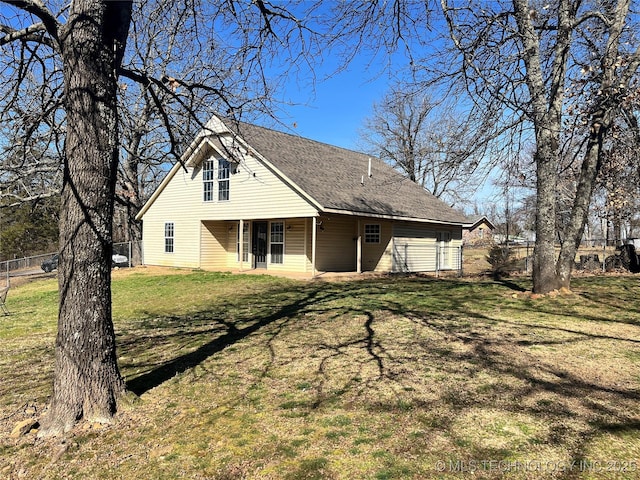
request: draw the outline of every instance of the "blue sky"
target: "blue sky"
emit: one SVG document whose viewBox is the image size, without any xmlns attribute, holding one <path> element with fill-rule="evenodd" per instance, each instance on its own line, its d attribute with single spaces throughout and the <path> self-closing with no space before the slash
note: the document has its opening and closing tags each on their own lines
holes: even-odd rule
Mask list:
<svg viewBox="0 0 640 480">
<path fill-rule="evenodd" d="M 305 90 L 294 83 L 289 85 L 283 95 L 300 105 L 284 107 L 285 114 L 279 119 L 298 134 L 311 139 L 350 149 L 358 149 L 359 132 L 363 127 L 365 119 L 371 115 L 373 103 L 380 101 L 387 91 L 388 79 L 387 75 L 377 76 L 369 72 L 365 65 L 354 64 L 348 70 L 326 80 L 317 80 L 314 93 L 310 88 Z"/>
<path fill-rule="evenodd" d="M 365 119 L 371 116 L 373 104 L 380 101 L 394 83 L 389 74 L 370 67 L 367 61 L 358 59 L 350 65 L 349 69 L 326 80 L 319 79 L 315 86 L 315 94 L 311 88 L 302 88 L 293 80 L 282 93 L 283 97 L 300 104 L 293 106 L 285 106 L 277 117 L 283 123 L 274 127 L 279 130 L 285 130 L 310 139 L 345 148 L 362 151 L 359 132 L 364 128 Z M 496 200 L 496 188 L 491 176 L 484 183 L 465 207 L 471 214 L 471 207 L 474 202 L 483 210 Z"/>
<path fill-rule="evenodd" d="M 345 148 L 358 149 L 359 131 L 363 128 L 365 119 L 371 115 L 373 104 L 382 100 L 393 80 L 409 62 L 405 53 L 406 45 L 400 41 L 396 49 L 389 50 L 382 39 L 376 40 L 357 46 L 355 38 L 331 47 L 327 45 L 311 54 L 313 72 L 304 70 L 308 67 L 301 64 L 298 71 L 294 66 L 291 79 L 279 93 L 284 102 L 292 102 L 299 105 L 282 107 L 282 115 L 276 114 L 281 122 L 301 136 Z M 319 8 L 314 7 L 313 14 L 332 16 L 336 0 L 324 0 Z M 421 57 L 420 45 L 412 45 L 413 53 Z M 316 77 L 315 86 L 308 80 L 312 75 Z M 308 19 L 311 29 L 316 27 L 312 19 Z M 287 69 L 288 65 L 279 64 L 281 68 Z M 348 62 L 344 58 L 353 55 Z M 320 32 L 326 27 L 318 26 Z M 389 7 L 380 7 L 384 10 Z"/>
</svg>

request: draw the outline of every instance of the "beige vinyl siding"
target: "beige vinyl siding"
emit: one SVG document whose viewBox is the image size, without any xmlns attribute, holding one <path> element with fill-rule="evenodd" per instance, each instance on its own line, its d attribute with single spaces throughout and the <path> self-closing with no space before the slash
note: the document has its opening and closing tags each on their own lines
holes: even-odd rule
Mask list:
<svg viewBox="0 0 640 480">
<path fill-rule="evenodd" d="M 331 216 L 322 216 L 317 220 L 322 222 L 322 226 L 317 228 L 316 270 L 320 271 L 356 271 L 356 218 L 351 216 L 345 216 L 333 215 Z M 311 250 L 309 247 L 309 255 L 311 255 Z"/>
<path fill-rule="evenodd" d="M 305 246 L 306 258 L 305 271 L 311 272 L 313 270 L 312 247 L 312 230 L 314 227 L 315 222 L 315 218 L 308 218 L 304 220 L 305 234 Z M 317 264 L 316 269 L 317 271 Z"/>
<path fill-rule="evenodd" d="M 229 240 L 229 225 L 225 222 L 215 222 L 207 221 L 201 223 L 202 227 L 200 250 L 201 248 L 200 259 L 200 268 L 214 270 L 224 269 L 228 267 L 228 254 L 227 252 Z"/>
<path fill-rule="evenodd" d="M 393 251 L 393 271 L 402 272 L 435 271 L 437 266 L 437 234 L 433 225 L 425 224 L 405 223 L 396 224 L 394 228 Z"/>
<path fill-rule="evenodd" d="M 285 215 L 299 217 L 312 217 L 318 212 L 309 203 L 272 173 L 269 169 L 252 157 L 248 157 L 239 165 L 237 173 L 230 175 L 230 201 L 220 201 L 204 202 L 201 166 L 184 168 L 177 165 L 170 173 L 170 178 L 161 193 L 149 207 L 143 218 L 143 236 L 145 248 L 145 264 L 158 265 L 192 267 L 200 267 L 200 255 L 199 248 L 202 223 L 216 220 L 259 219 L 281 218 Z M 167 220 L 175 223 L 175 252 L 171 254 L 164 254 L 164 224 Z M 235 264 L 235 238 L 232 238 L 233 247 L 229 253 L 228 264 Z M 207 265 L 218 261 L 208 258 L 203 260 Z M 214 153 L 210 151 L 204 158 Z M 216 190 L 214 198 L 218 199 Z"/>
<path fill-rule="evenodd" d="M 196 268 L 199 266 L 199 249 L 198 249 L 200 233 L 198 224 L 193 225 L 182 221 L 176 216 L 168 215 L 164 218 L 145 220 L 143 224 L 143 237 L 145 245 L 145 264 L 149 265 L 170 266 Z M 164 229 L 167 222 L 174 223 L 174 251 L 171 253 L 165 253 L 164 248 Z"/>
<path fill-rule="evenodd" d="M 249 156 L 237 167 L 236 173 L 230 175 L 229 184 L 229 201 L 220 201 L 204 202 L 201 165 L 197 166 L 193 174 L 193 180 L 189 186 L 194 192 L 192 200 L 194 209 L 201 218 L 209 220 L 250 219 L 267 219 L 287 217 L 300 217 L 316 215 L 316 210 L 309 203 L 273 173 L 264 164 Z M 218 199 L 216 190 L 214 197 Z"/>
<path fill-rule="evenodd" d="M 151 206 L 143 218 L 143 237 L 145 252 L 145 263 L 149 265 L 172 266 L 195 268 L 200 266 L 199 248 L 200 240 L 200 222 L 199 218 L 192 216 L 188 206 L 190 189 L 189 173 L 182 170 L 172 177 L 162 193 Z M 174 253 L 164 253 L 164 226 L 165 222 L 173 222 L 175 231 Z"/>
<path fill-rule="evenodd" d="M 362 271 L 374 271 L 379 272 L 386 271 L 390 271 L 392 266 L 392 243 L 393 223 L 389 221 L 370 218 L 360 218 L 360 224 L 362 239 Z M 365 225 L 380 225 L 380 243 L 365 243 Z"/>
</svg>

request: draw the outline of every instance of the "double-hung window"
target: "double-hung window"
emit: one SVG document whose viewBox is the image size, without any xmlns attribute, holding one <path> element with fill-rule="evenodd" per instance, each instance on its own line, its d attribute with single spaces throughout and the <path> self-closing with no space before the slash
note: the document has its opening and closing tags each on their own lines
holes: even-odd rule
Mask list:
<svg viewBox="0 0 640 480">
<path fill-rule="evenodd" d="M 271 222 L 270 237 L 270 255 L 272 264 L 283 264 L 284 256 L 284 222 Z"/>
<path fill-rule="evenodd" d="M 380 229 L 380 224 L 365 224 L 364 229 L 364 237 L 365 243 L 380 243 L 381 234 Z"/>
<path fill-rule="evenodd" d="M 174 222 L 166 222 L 164 226 L 165 246 L 165 253 L 174 253 Z"/>
<path fill-rule="evenodd" d="M 230 162 L 219 157 L 212 157 L 204 161 L 202 167 L 203 193 L 203 202 L 211 202 L 217 199 L 219 201 L 228 201 L 230 198 Z"/>
<path fill-rule="evenodd" d="M 218 159 L 218 201 L 228 201 L 230 198 L 230 163 L 226 160 L 222 159 Z"/>
<path fill-rule="evenodd" d="M 211 158 L 204 161 L 202 169 L 203 183 L 203 200 L 206 202 L 210 202 L 214 200 L 215 180 L 215 167 L 216 163 L 215 159 Z"/>
</svg>

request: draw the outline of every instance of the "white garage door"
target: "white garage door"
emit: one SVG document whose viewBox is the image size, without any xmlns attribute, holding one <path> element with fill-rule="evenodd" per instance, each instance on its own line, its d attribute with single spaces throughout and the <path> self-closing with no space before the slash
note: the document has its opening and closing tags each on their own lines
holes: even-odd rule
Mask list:
<svg viewBox="0 0 640 480">
<path fill-rule="evenodd" d="M 438 263 L 437 254 L 438 250 L 436 240 L 436 232 L 428 227 L 405 225 L 394 225 L 393 244 L 393 271 L 398 272 L 409 272 L 436 271 Z"/>
</svg>

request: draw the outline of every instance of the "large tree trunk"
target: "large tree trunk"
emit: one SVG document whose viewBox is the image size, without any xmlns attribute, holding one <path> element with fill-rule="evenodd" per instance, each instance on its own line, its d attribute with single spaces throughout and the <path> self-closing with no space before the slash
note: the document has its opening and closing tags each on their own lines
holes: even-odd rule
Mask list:
<svg viewBox="0 0 640 480">
<path fill-rule="evenodd" d="M 557 288 L 558 284 L 555 268 L 556 212 L 556 190 L 558 174 L 557 170 L 567 61 L 571 39 L 571 28 L 575 14 L 569 1 L 560 1 L 558 7 L 558 27 L 549 87 L 543 73 L 544 56 L 541 52 L 540 38 L 537 30 L 534 26 L 530 3 L 526 0 L 513 0 L 518 28 L 523 44 L 523 60 L 527 69 L 526 80 L 531 100 L 531 119 L 534 123 L 537 150 L 535 154 L 537 181 L 536 222 L 536 241 L 534 251 L 533 280 L 533 293 L 547 293 Z"/>
<path fill-rule="evenodd" d="M 536 153 L 537 177 L 536 220 L 535 230 L 537 235 L 534 250 L 533 275 L 533 293 L 548 293 L 558 287 L 555 266 L 556 258 L 555 251 L 556 229 L 556 201 L 557 171 L 556 167 L 557 149 L 554 144 L 555 140 L 549 132 L 540 134 L 537 141 L 538 149 Z"/>
<path fill-rule="evenodd" d="M 40 435 L 56 435 L 68 430 L 81 418 L 91 421 L 108 422 L 115 412 L 118 397 L 124 392 L 125 386 L 117 365 L 115 337 L 111 313 L 111 276 L 112 222 L 118 149 L 116 73 L 125 43 L 131 16 L 131 2 L 114 2 L 94 0 L 75 0 L 71 5 L 68 22 L 61 36 L 65 83 L 65 99 L 67 126 L 60 226 L 60 260 L 58 273 L 60 301 L 56 347 L 53 395 L 48 413 L 44 420 Z"/>
</svg>

